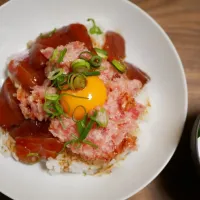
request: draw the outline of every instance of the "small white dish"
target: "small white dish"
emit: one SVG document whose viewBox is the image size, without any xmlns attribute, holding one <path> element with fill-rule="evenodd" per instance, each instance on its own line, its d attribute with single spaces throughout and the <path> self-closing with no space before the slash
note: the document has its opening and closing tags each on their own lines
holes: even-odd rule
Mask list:
<svg viewBox="0 0 200 200">
<path fill-rule="evenodd" d="M 137 192 L 148 184 L 158 175 L 168 162 L 172 156 L 178 144 L 183 128 L 187 112 L 187 90 L 186 81 L 182 64 L 178 55 L 173 45 L 166 34 L 155 21 L 139 8 L 126 0 L 103 0 L 99 1 L 95 0 L 64 0 L 45 0 L 41 1 L 37 0 L 14 0 L 0 7 L 0 76 L 1 84 L 5 77 L 6 61 L 9 56 L 25 48 L 27 41 L 33 39 L 40 33 L 75 22 L 86 24 L 87 18 L 92 17 L 105 30 L 111 30 L 118 31 L 122 34 L 126 41 L 126 46 L 127 60 L 140 68 L 144 71 L 151 77 L 151 81 L 148 85 L 148 92 L 152 106 L 151 113 L 148 121 L 142 130 L 138 151 L 132 153 L 122 162 L 120 167 L 115 169 L 110 175 L 99 176 L 87 176 L 70 174 L 64 175 L 51 176 L 41 169 L 40 165 L 29 166 L 16 162 L 10 158 L 5 158 L 0 155 L 0 191 L 12 198 L 18 200 L 41 200 L 45 199 L 52 200 L 78 199 L 97 200 L 107 199 L 111 200 L 126 199 Z"/>
</svg>

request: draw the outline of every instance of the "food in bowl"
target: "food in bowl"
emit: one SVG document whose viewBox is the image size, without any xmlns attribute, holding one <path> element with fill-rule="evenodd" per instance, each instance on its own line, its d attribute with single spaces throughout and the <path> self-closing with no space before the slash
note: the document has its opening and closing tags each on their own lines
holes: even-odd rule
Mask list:
<svg viewBox="0 0 200 200">
<path fill-rule="evenodd" d="M 1 89 L 0 98 L 0 125 L 2 129 L 0 140 L 1 152 L 7 153 L 11 155 L 17 160 L 26 164 L 33 164 L 39 162 L 44 162 L 48 170 L 52 173 L 70 172 L 74 173 L 95 174 L 106 171 L 110 171 L 116 162 L 124 157 L 127 153 L 137 149 L 137 142 L 138 120 L 146 113 L 148 105 L 137 102 L 136 98 L 150 79 L 148 75 L 133 65 L 125 61 L 125 40 L 119 33 L 111 31 L 104 32 L 98 27 L 93 19 L 87 19 L 93 25 L 88 29 L 82 24 L 77 23 L 62 27 L 40 35 L 33 41 L 28 43 L 28 48 L 24 51 L 13 56 L 10 60 L 7 67 L 8 71 L 8 77 L 5 81 Z M 95 36 L 101 37 L 101 42 L 98 41 Z"/>
</svg>

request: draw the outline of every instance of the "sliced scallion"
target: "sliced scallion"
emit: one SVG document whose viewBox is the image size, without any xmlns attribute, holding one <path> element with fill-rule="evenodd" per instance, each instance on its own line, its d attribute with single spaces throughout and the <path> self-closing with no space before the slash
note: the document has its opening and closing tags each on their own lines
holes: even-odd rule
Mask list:
<svg viewBox="0 0 200 200">
<path fill-rule="evenodd" d="M 91 21 L 93 26 L 89 29 L 90 34 L 97 34 L 98 35 L 103 33 L 99 27 L 97 26 L 96 25 L 95 20 L 91 18 L 90 18 L 86 21 Z"/>
<path fill-rule="evenodd" d="M 60 95 L 56 94 L 46 94 L 45 97 L 45 102 L 43 106 L 44 111 L 52 118 L 57 117 L 61 117 L 59 116 L 65 115 L 64 111 L 62 107 L 59 102 L 60 98 Z"/>
<path fill-rule="evenodd" d="M 91 116 L 91 120 L 92 119 L 101 127 L 106 127 L 108 123 L 108 115 L 106 110 L 104 109 L 106 108 L 102 108 L 98 111 L 97 112 L 97 113 L 95 117 Z"/>
<path fill-rule="evenodd" d="M 104 49 L 94 48 L 98 56 L 103 57 L 101 58 L 107 59 L 108 55 L 107 51 L 103 50 Z"/>
<path fill-rule="evenodd" d="M 52 36 L 57 30 L 55 27 L 53 30 L 47 33 L 40 33 L 40 37 L 43 38 L 47 38 Z"/>
<path fill-rule="evenodd" d="M 79 56 L 80 59 L 84 59 L 84 60 L 88 61 L 92 58 L 93 54 L 89 51 L 85 51 L 81 52 L 81 54 Z"/>
<path fill-rule="evenodd" d="M 98 146 L 90 141 L 88 140 L 83 140 L 83 143 L 87 144 L 91 146 L 96 149 L 98 148 Z"/>
<path fill-rule="evenodd" d="M 92 71 L 90 72 L 82 72 L 82 74 L 84 74 L 86 76 L 96 76 L 100 75 L 100 72 L 98 71 Z"/>
<path fill-rule="evenodd" d="M 48 78 L 49 80 L 53 80 L 57 78 L 61 75 L 62 75 L 64 71 L 62 68 L 58 68 L 49 73 Z"/>
<path fill-rule="evenodd" d="M 100 67 L 102 62 L 102 58 L 100 56 L 96 55 L 92 57 L 89 62 L 90 62 L 91 65 L 95 68 L 96 68 Z"/>
<path fill-rule="evenodd" d="M 63 62 L 64 57 L 67 51 L 67 49 L 65 47 L 60 53 L 60 55 L 57 61 L 59 63 Z"/>
<path fill-rule="evenodd" d="M 79 96 L 67 93 L 68 92 L 65 92 L 61 94 L 60 97 L 63 96 L 67 96 L 65 95 L 70 96 L 77 98 L 88 99 L 90 98 L 87 97 Z"/>
<path fill-rule="evenodd" d="M 45 99 L 53 101 L 55 101 L 59 100 L 59 95 L 57 94 L 46 94 L 45 97 Z"/>
<path fill-rule="evenodd" d="M 30 153 L 26 155 L 28 156 L 26 157 L 38 157 L 39 159 L 39 154 L 37 153 Z"/>
<path fill-rule="evenodd" d="M 126 70 L 126 65 L 119 61 L 114 59 L 113 61 L 112 59 L 112 64 L 120 73 L 124 73 Z"/>
<path fill-rule="evenodd" d="M 72 66 L 73 72 L 86 72 L 90 70 L 90 63 L 83 59 L 78 59 L 72 62 Z"/>
<path fill-rule="evenodd" d="M 85 87 L 87 82 L 86 79 L 85 75 L 81 73 L 71 73 L 68 77 L 68 86 L 71 90 L 80 89 L 86 88 Z"/>
<path fill-rule="evenodd" d="M 59 54 L 59 51 L 56 49 L 54 49 L 53 53 L 50 59 L 51 62 L 56 61 L 57 58 Z"/>
<path fill-rule="evenodd" d="M 85 140 L 85 139 L 87 136 L 89 132 L 92 128 L 92 127 L 95 122 L 91 117 L 87 125 L 84 129 L 80 135 L 79 140 L 81 141 Z M 96 110 L 92 116 L 93 117 L 95 118 L 97 113 Z"/>
<path fill-rule="evenodd" d="M 77 76 L 74 78 L 73 85 L 75 89 L 82 89 L 86 87 L 87 82 L 85 76 L 80 75 L 78 76 Z"/>
</svg>

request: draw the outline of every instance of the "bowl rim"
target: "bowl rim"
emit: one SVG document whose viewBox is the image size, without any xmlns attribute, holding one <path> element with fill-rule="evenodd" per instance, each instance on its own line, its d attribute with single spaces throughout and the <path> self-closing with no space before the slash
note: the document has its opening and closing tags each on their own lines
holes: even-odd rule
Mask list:
<svg viewBox="0 0 200 200">
<path fill-rule="evenodd" d="M 158 24 L 156 20 L 152 17 L 149 14 L 134 3 L 128 0 L 128 1 L 123 0 L 123 1 L 136 9 L 141 12 L 144 16 L 148 18 L 151 22 L 162 34 L 165 38 L 174 54 L 175 55 L 178 62 L 178 65 L 181 71 L 181 75 L 183 79 L 183 87 L 185 95 L 184 99 L 185 103 L 184 112 L 185 114 L 184 119 L 184 123 L 182 128 L 182 132 L 183 132 L 186 119 L 188 111 L 188 91 L 186 75 L 185 73 L 183 64 L 179 55 L 174 45 L 169 37 L 160 24 Z M 179 143 L 182 136 L 182 134 L 180 134 L 177 146 L 174 149 L 160 168 L 161 169 L 158 169 L 156 174 L 153 176 L 144 184 L 136 190 L 130 194 L 126 196 L 125 200 L 129 198 L 140 191 L 153 181 L 162 171 L 166 166 L 169 162 L 174 154 L 177 148 Z"/>
<path fill-rule="evenodd" d="M 183 131 L 186 120 L 188 109 L 188 91 L 186 75 L 184 69 L 181 59 L 174 45 L 169 37 L 160 24 L 158 24 L 156 20 L 152 17 L 145 11 L 142 9 L 137 5 L 129 0 L 117 0 L 125 3 L 126 3 L 130 6 L 131 6 L 138 11 L 148 19 L 152 24 L 153 25 L 161 32 L 163 36 L 166 40 L 171 50 L 175 56 L 178 63 L 178 66 L 180 69 L 182 79 L 184 95 L 184 100 L 183 98 L 184 104 L 184 117 L 183 126 L 181 132 L 184 132 Z M 182 134 L 183 133 L 181 133 L 179 137 L 178 142 L 176 146 L 166 158 L 165 161 L 162 166 L 158 169 L 157 168 L 157 173 L 156 173 L 137 189 L 132 192 L 128 194 L 122 199 L 121 200 L 130 198 L 132 196 L 137 193 L 144 188 L 150 183 L 158 176 L 168 163 L 170 161 L 176 150 L 180 141 Z M 1 10 L 6 8 L 6 6 L 8 7 L 14 1 L 9 1 L 0 6 L 0 13 L 1 11 Z M 0 192 L 1 192 L 10 198 L 12 198 L 7 192 L 1 191 Z M 21 1 L 19 0 L 14 0 L 17 1 Z"/>
</svg>

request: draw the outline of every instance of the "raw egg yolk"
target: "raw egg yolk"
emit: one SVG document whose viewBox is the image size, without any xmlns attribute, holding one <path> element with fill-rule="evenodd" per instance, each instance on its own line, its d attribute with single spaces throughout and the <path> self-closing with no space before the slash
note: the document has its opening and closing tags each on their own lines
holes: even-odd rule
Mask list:
<svg viewBox="0 0 200 200">
<path fill-rule="evenodd" d="M 63 89 L 62 94 L 67 93 L 67 94 L 62 96 L 61 99 L 61 104 L 64 110 L 68 115 L 72 117 L 72 114 L 75 119 L 79 120 L 83 118 L 86 110 L 86 114 L 87 113 L 96 107 L 104 105 L 105 102 L 107 98 L 107 93 L 106 88 L 102 80 L 100 79 L 96 76 L 90 76 L 92 77 L 87 77 L 87 83 L 85 88 L 81 90 L 70 90 L 64 91 Z M 80 97 L 85 97 L 83 98 L 78 98 Z"/>
</svg>

